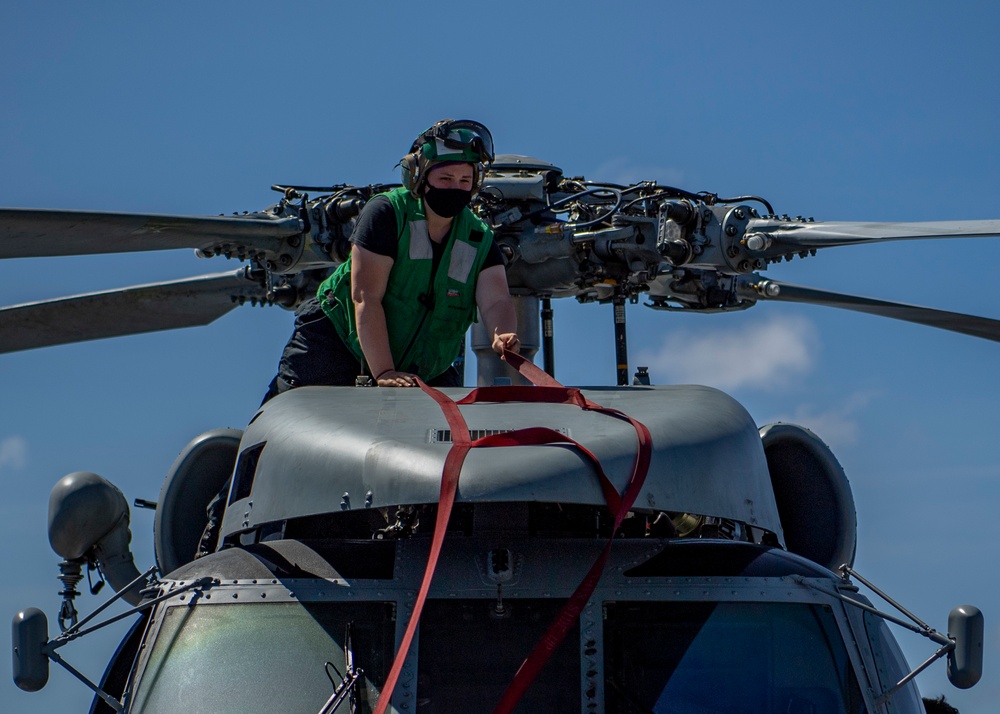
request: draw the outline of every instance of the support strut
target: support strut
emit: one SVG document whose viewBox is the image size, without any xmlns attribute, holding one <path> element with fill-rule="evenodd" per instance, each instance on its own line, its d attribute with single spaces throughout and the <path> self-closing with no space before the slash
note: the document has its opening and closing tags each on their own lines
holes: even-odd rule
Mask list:
<svg viewBox="0 0 1000 714">
<path fill-rule="evenodd" d="M 612 299 L 614 314 L 615 344 L 617 371 L 617 386 L 627 386 L 629 383 L 625 305 L 626 299 L 622 293 L 616 293 Z"/>
<path fill-rule="evenodd" d="M 542 327 L 543 355 L 543 368 L 550 376 L 555 377 L 554 368 L 555 364 L 554 351 L 554 335 L 553 312 L 551 305 L 551 298 L 546 297 L 541 299 L 541 308 L 540 312 Z"/>
</svg>

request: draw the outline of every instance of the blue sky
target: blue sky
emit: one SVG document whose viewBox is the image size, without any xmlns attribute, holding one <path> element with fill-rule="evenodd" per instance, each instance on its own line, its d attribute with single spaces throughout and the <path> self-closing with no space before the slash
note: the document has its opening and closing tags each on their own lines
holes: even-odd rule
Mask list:
<svg viewBox="0 0 1000 714">
<path fill-rule="evenodd" d="M 487 5 L 382 2 L 372 8 L 326 3 L 18 3 L 5 8 L 0 57 L 0 205 L 206 215 L 264 208 L 276 199 L 269 185 L 393 182 L 393 167 L 417 131 L 445 116 L 476 118 L 491 127 L 499 151 L 542 157 L 571 175 L 616 182 L 649 178 L 695 191 L 764 196 L 778 212 L 830 220 L 891 221 L 1000 218 L 1000 140 L 997 129 L 1000 10 L 987 3 L 760 3 L 512 3 Z M 831 444 L 853 485 L 859 519 L 858 569 L 940 630 L 955 604 L 976 603 L 988 618 L 985 681 L 965 692 L 950 687 L 940 662 L 917 679 L 926 695 L 944 694 L 964 712 L 989 711 L 1000 698 L 1000 576 L 994 546 L 1000 487 L 997 404 L 1000 344 L 833 309 L 771 303 L 731 315 L 677 315 L 628 306 L 631 364 L 648 363 L 655 383 L 700 382 L 723 388 L 741 400 L 761 425 L 782 419 L 806 425 Z M 187 441 L 211 427 L 243 427 L 258 403 L 291 327 L 291 316 L 282 310 L 246 307 L 207 327 L 0 356 L 1 561 L 0 612 L 39 606 L 55 620 L 57 560 L 46 538 L 47 497 L 56 479 L 74 470 L 94 471 L 117 483 L 129 498 L 155 499 L 170 464 Z M 767 275 L 798 284 L 1000 318 L 995 276 L 1000 260 L 1000 240 L 972 239 L 840 248 L 772 268 Z M 0 262 L 0 305 L 226 270 L 231 266 L 182 252 Z M 556 301 L 557 376 L 567 384 L 611 384 L 615 380 L 611 307 Z M 30 696 L 0 677 L 0 710 L 21 712 L 83 711 L 91 699 L 81 684 L 54 668 L 49 688 Z M 96 679 L 121 633 L 67 646 L 63 655 Z M 152 562 L 152 512 L 132 513 L 133 547 L 140 567 Z M 912 664 L 932 654 L 930 643 L 902 634 L 901 642 Z M 84 595 L 83 611 L 99 601 Z"/>
</svg>

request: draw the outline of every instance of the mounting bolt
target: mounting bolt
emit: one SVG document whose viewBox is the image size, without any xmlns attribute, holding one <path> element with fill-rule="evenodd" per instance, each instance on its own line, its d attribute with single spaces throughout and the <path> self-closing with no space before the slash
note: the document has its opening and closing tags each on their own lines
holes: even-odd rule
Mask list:
<svg viewBox="0 0 1000 714">
<path fill-rule="evenodd" d="M 766 297 L 772 298 L 777 297 L 780 293 L 780 286 L 768 280 L 758 283 L 754 286 L 758 293 Z"/>
<path fill-rule="evenodd" d="M 746 237 L 745 242 L 748 249 L 755 252 L 763 251 L 770 247 L 772 241 L 767 235 L 759 233 L 752 233 Z"/>
</svg>

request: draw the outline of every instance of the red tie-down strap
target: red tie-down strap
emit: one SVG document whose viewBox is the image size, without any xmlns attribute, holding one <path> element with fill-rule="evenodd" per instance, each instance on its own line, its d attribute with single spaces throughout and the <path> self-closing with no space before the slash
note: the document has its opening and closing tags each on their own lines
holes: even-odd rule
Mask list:
<svg viewBox="0 0 1000 714">
<path fill-rule="evenodd" d="M 418 379 L 419 386 L 439 404 L 452 432 L 452 445 L 444 464 L 437 514 L 428 561 L 409 622 L 375 710 L 375 714 L 385 714 L 418 624 L 442 546 L 449 518 L 455 499 L 461 467 L 471 448 L 569 443 L 577 447 L 594 465 L 607 504 L 614 516 L 612 535 L 584 578 L 520 667 L 495 709 L 493 714 L 509 714 L 570 630 L 596 587 L 609 556 L 614 534 L 631 508 L 644 482 L 651 458 L 652 444 L 650 433 L 644 425 L 620 411 L 599 405 L 585 398 L 579 389 L 565 387 L 539 368 L 519 355 L 506 350 L 502 358 L 536 386 L 485 387 L 477 389 L 456 402 Z M 620 495 L 605 474 L 596 456 L 580 443 L 554 430 L 544 427 L 533 427 L 484 437 L 473 441 L 458 404 L 521 402 L 567 404 L 628 421 L 637 431 L 638 447 L 631 474 L 624 493 Z"/>
</svg>

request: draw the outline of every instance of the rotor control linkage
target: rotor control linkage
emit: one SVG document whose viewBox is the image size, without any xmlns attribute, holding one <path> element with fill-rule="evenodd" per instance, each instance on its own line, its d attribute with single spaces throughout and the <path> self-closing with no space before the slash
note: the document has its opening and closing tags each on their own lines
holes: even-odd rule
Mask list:
<svg viewBox="0 0 1000 714">
<path fill-rule="evenodd" d="M 626 320 L 625 296 L 621 291 L 617 291 L 612 300 L 614 312 L 615 347 L 617 371 L 617 386 L 625 386 L 629 384 L 629 379 Z"/>
<path fill-rule="evenodd" d="M 545 297 L 541 299 L 541 308 L 540 313 L 542 328 L 543 350 L 544 359 L 543 368 L 550 376 L 555 377 L 554 338 L 554 314 L 551 305 L 551 298 Z"/>
</svg>

